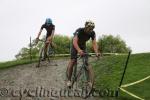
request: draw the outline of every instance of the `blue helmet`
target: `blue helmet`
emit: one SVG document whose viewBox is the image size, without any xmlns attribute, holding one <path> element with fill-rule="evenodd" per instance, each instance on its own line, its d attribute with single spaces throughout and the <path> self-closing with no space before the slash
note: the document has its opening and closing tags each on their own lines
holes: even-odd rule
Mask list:
<svg viewBox="0 0 150 100">
<path fill-rule="evenodd" d="M 45 24 L 49 25 L 52 24 L 52 19 L 50 18 L 46 18 Z"/>
</svg>

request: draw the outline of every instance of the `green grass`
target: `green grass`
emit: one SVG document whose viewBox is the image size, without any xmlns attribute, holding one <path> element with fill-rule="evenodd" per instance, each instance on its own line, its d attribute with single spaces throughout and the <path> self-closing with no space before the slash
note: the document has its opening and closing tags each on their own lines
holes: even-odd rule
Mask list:
<svg viewBox="0 0 150 100">
<path fill-rule="evenodd" d="M 12 61 L 2 62 L 0 64 L 0 69 L 4 69 L 17 66 L 17 65 L 21 65 L 33 63 L 37 61 L 36 59 L 31 61 L 28 59 L 23 59 L 21 60 L 16 60 Z"/>
<path fill-rule="evenodd" d="M 119 86 L 120 80 L 121 79 L 125 64 L 127 57 L 127 55 L 117 55 L 119 56 L 112 55 L 114 56 L 106 56 L 101 59 L 101 60 L 93 62 L 92 64 L 94 68 L 96 81 L 95 84 L 96 88 L 108 88 L 113 90 L 117 90 L 118 86 Z M 124 79 L 122 84 L 125 84 L 134 82 L 146 77 L 150 75 L 150 53 L 145 53 L 141 54 L 132 54 L 130 57 L 129 61 L 125 75 Z M 150 100 L 150 95 L 149 97 L 150 91 L 150 79 L 146 80 L 145 81 L 135 85 L 124 88 L 125 89 L 138 96 L 147 100 Z M 120 95 L 118 99 L 125 100 L 136 100 L 136 99 L 129 95 L 121 91 L 119 94 Z M 115 97 L 114 99 L 116 99 Z"/>
<path fill-rule="evenodd" d="M 31 62 L 30 59 L 26 59 L 16 60 L 4 62 L 0 62 L 0 71 L 2 69 L 6 69 L 11 67 L 15 67 L 15 66 L 27 64 L 34 63 L 38 61 L 38 58 L 34 59 L 33 58 Z M 58 57 L 52 58 L 50 59 L 55 59 L 68 58 L 68 57 L 63 56 L 65 57 L 61 56 L 63 57 Z"/>
</svg>

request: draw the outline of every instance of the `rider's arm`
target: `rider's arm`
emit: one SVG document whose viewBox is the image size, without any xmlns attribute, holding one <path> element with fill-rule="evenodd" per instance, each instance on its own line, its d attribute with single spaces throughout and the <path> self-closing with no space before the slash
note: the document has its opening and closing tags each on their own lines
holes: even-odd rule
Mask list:
<svg viewBox="0 0 150 100">
<path fill-rule="evenodd" d="M 42 29 L 40 29 L 40 30 L 37 37 L 39 40 L 40 34 L 41 36 Z"/>
<path fill-rule="evenodd" d="M 95 37 L 92 41 L 92 46 L 94 50 L 95 53 L 100 53 L 98 51 L 98 47 L 96 42 L 96 38 Z"/>
<path fill-rule="evenodd" d="M 44 23 L 41 27 L 37 37 L 38 40 L 42 32 L 43 28 L 45 28 L 45 24 Z"/>
<path fill-rule="evenodd" d="M 76 34 L 73 39 L 73 45 L 78 52 L 81 52 L 82 51 L 79 46 L 78 43 L 78 36 Z"/>
</svg>

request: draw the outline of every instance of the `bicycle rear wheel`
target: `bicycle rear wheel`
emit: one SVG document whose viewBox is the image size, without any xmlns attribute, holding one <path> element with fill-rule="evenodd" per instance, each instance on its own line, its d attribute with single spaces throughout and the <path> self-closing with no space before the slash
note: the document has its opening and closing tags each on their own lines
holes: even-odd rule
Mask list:
<svg viewBox="0 0 150 100">
<path fill-rule="evenodd" d="M 49 45 L 47 54 L 50 56 L 55 56 L 55 52 L 54 48 L 50 45 Z"/>
</svg>

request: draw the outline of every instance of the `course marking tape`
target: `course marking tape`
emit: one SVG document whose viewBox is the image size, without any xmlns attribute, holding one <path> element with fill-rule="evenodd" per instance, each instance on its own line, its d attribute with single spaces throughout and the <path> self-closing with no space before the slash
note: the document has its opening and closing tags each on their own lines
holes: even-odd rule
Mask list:
<svg viewBox="0 0 150 100">
<path fill-rule="evenodd" d="M 150 75 L 138 81 L 130 83 L 129 84 L 121 85 L 121 87 L 126 87 L 137 84 L 149 78 L 150 78 Z"/>
<path fill-rule="evenodd" d="M 136 95 L 135 95 L 132 93 L 120 87 L 121 90 L 126 93 L 140 100 L 144 100 L 144 99 Z"/>
</svg>

